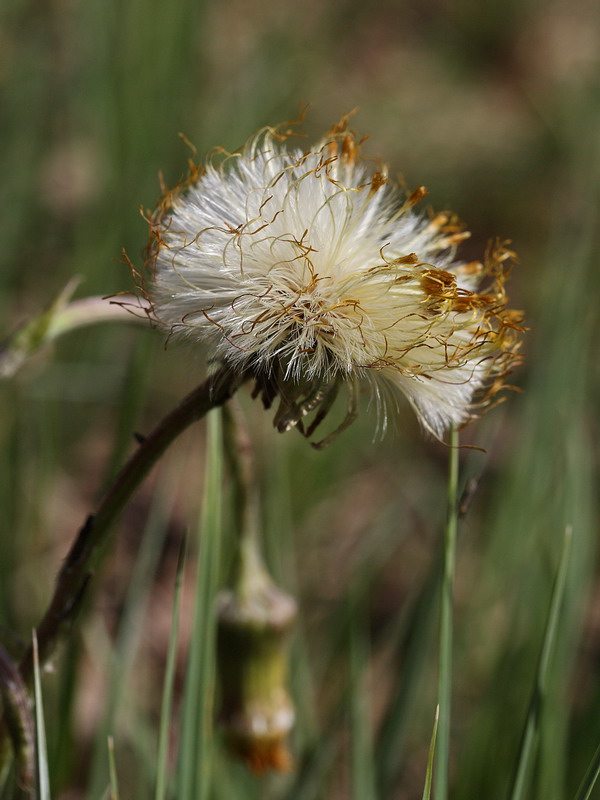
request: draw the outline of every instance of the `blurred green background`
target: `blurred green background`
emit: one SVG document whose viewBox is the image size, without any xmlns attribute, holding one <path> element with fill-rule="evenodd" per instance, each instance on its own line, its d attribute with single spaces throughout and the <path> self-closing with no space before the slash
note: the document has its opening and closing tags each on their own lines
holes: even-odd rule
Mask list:
<svg viewBox="0 0 600 800">
<path fill-rule="evenodd" d="M 600 145 L 600 7 L 590 0 L 430 0 L 407 2 L 215 0 L 4 0 L 0 8 L 0 337 L 48 304 L 74 273 L 83 276 L 78 295 L 106 295 L 133 287 L 121 250 L 141 265 L 147 227 L 138 210 L 153 207 L 159 195 L 159 171 L 171 184 L 184 173 L 189 152 L 177 135 L 183 131 L 202 155 L 216 144 L 235 150 L 259 127 L 295 118 L 301 102 L 313 105 L 303 126 L 311 142 L 356 106 L 353 128 L 370 136 L 365 152 L 382 157 L 410 188 L 425 183 L 434 209 L 453 208 L 474 233 L 463 249 L 467 259 L 480 257 L 491 237 L 511 238 L 520 258 L 510 284 L 511 305 L 527 312 L 526 362 L 513 379 L 522 389 L 462 436 L 487 451 L 462 453 L 462 478 L 482 477 L 459 541 L 452 763 L 454 800 L 492 800 L 505 798 L 526 714 L 564 526 L 574 524 L 573 556 L 530 796 L 534 800 L 571 798 L 600 739 L 600 585 L 597 579 L 598 360 Z M 357 800 L 420 799 L 435 702 L 436 578 L 443 520 L 447 451 L 423 438 L 407 406 L 395 430 L 379 441 L 369 412 L 328 450 L 317 454 L 293 432 L 282 438 L 271 429 L 270 416 L 244 398 L 261 464 L 267 556 L 276 580 L 300 599 L 301 620 L 292 648 L 292 680 L 299 721 L 292 743 L 297 765 L 290 775 L 253 778 L 218 751 L 213 797 Z M 0 387 L 0 613 L 4 640 L 17 652 L 16 633 L 26 637 L 43 612 L 67 545 L 116 467 L 132 449 L 131 431 L 148 429 L 204 375 L 201 354 L 164 345 L 164 337 L 150 329 L 116 326 L 93 328 L 63 340 Z M 183 531 L 195 522 L 201 493 L 203 426 L 196 426 L 170 453 L 124 514 L 82 625 L 44 683 L 54 798 L 100 798 L 107 784 L 105 734 L 114 733 L 123 798 L 152 796 L 156 721 L 169 628 L 175 560 Z M 179 686 L 190 625 L 191 592 L 184 594 Z"/>
</svg>

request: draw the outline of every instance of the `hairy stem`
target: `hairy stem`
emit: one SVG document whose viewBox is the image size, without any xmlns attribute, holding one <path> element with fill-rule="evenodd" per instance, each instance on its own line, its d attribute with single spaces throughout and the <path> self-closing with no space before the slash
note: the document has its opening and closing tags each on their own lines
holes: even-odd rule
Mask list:
<svg viewBox="0 0 600 800">
<path fill-rule="evenodd" d="M 35 728 L 29 695 L 16 665 L 2 645 L 0 645 L 0 692 L 8 736 L 0 743 L 1 751 L 0 761 L 10 763 L 10 743 L 15 756 L 17 767 L 16 775 L 19 786 L 29 793 L 33 792 L 36 772 L 35 757 Z M 0 786 L 4 784 L 2 779 Z"/>
<path fill-rule="evenodd" d="M 235 374 L 227 367 L 222 367 L 191 393 L 172 411 L 165 417 L 148 437 L 143 439 L 139 447 L 118 474 L 94 513 L 88 517 L 75 539 L 57 578 L 54 594 L 47 610 L 36 630 L 41 664 L 47 662 L 60 638 L 71 626 L 81 605 L 87 587 L 103 549 L 109 537 L 112 525 L 146 475 L 172 442 L 190 425 L 205 416 L 208 411 L 223 404 L 231 397 L 247 376 L 239 373 Z M 31 684 L 33 673 L 33 652 L 30 647 L 21 662 L 20 671 L 25 682 Z"/>
<path fill-rule="evenodd" d="M 259 520 L 259 499 L 258 480 L 253 445 L 244 422 L 241 409 L 236 403 L 232 403 L 225 411 L 224 415 L 223 436 L 224 452 L 231 475 L 233 486 L 233 501 L 235 517 L 235 527 L 239 545 L 244 538 L 258 538 Z"/>
</svg>

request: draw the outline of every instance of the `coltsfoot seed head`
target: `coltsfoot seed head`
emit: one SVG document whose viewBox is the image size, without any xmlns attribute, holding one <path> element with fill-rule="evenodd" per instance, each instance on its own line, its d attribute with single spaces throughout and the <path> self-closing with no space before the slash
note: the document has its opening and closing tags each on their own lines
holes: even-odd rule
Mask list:
<svg viewBox="0 0 600 800">
<path fill-rule="evenodd" d="M 301 418 L 311 410 L 317 413 L 308 436 L 327 413 L 340 386 L 346 386 L 353 397 L 359 384 L 369 384 L 385 409 L 395 408 L 400 394 L 408 399 L 425 430 L 440 438 L 451 424 L 460 425 L 475 416 L 504 384 L 504 377 L 516 363 L 521 316 L 506 308 L 505 280 L 512 253 L 499 243 L 490 247 L 483 262 L 466 263 L 457 257 L 458 244 L 469 235 L 452 214 L 420 215 L 413 208 L 427 193 L 422 186 L 408 196 L 387 177 L 386 170 L 361 156 L 360 142 L 344 120 L 309 151 L 287 146 L 288 132 L 265 128 L 237 152 L 193 169 L 189 177 L 165 196 L 150 220 L 150 284 L 145 288 L 157 322 L 177 337 L 199 343 L 211 357 L 254 375 L 266 404 L 279 395 L 281 402 L 275 421 L 280 430 L 302 425 Z M 353 407 L 342 427 L 354 417 Z"/>
</svg>

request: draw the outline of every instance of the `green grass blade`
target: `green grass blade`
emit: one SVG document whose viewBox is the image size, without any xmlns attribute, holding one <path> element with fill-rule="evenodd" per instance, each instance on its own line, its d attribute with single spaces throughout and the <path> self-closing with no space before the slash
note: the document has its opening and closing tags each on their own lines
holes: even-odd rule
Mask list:
<svg viewBox="0 0 600 800">
<path fill-rule="evenodd" d="M 569 526 L 565 532 L 562 550 L 553 588 L 545 632 L 537 670 L 536 679 L 531 698 L 509 796 L 511 800 L 524 800 L 536 750 L 536 742 L 550 662 L 554 649 L 559 618 L 567 577 L 572 530 Z"/>
<path fill-rule="evenodd" d="M 183 705 L 182 728 L 177 796 L 178 800 L 206 800 L 209 794 L 212 777 L 212 720 L 215 677 L 215 627 L 214 602 L 219 576 L 222 505 L 222 435 L 221 412 L 217 408 L 208 415 L 208 434 L 206 480 L 201 518 L 201 537 L 197 576 L 194 627 L 188 659 Z"/>
<path fill-rule="evenodd" d="M 444 566 L 442 582 L 439 655 L 438 698 L 439 715 L 435 777 L 436 800 L 447 800 L 448 794 L 449 751 L 452 677 L 453 617 L 453 588 L 457 529 L 458 525 L 457 504 L 459 439 L 457 429 L 453 427 L 450 434 L 447 506 L 447 517 L 444 535 Z"/>
<path fill-rule="evenodd" d="M 132 708 L 130 688 L 144 629 L 144 618 L 150 593 L 164 543 L 175 490 L 176 471 L 169 468 L 156 488 L 142 539 L 125 599 L 114 649 L 105 667 L 109 676 L 103 718 L 97 733 L 88 790 L 90 797 L 97 797 L 105 786 L 107 767 L 106 739 L 110 733 L 118 732 L 124 720 L 131 720 Z M 147 770 L 148 786 L 153 785 L 155 773 L 155 762 L 153 757 Z"/>
<path fill-rule="evenodd" d="M 375 796 L 374 766 L 368 697 L 365 691 L 364 684 L 369 658 L 364 604 L 359 608 L 353 602 L 351 612 L 353 620 L 350 630 L 350 692 L 352 755 L 352 797 L 356 800 L 374 800 Z"/>
<path fill-rule="evenodd" d="M 157 761 L 157 769 L 155 793 L 155 800 L 165 800 L 167 788 L 167 776 L 168 746 L 175 674 L 180 615 L 183 574 L 185 559 L 186 537 L 181 542 L 177 567 L 171 629 L 168 647 L 166 667 L 161 708 Z"/>
<path fill-rule="evenodd" d="M 430 800 L 433 780 L 433 770 L 437 735 L 439 720 L 439 705 L 436 710 L 433 729 L 431 739 L 428 758 L 425 782 L 422 798 L 422 800 Z"/>
<path fill-rule="evenodd" d="M 119 795 L 117 773 L 116 768 L 114 744 L 114 740 L 112 736 L 109 736 L 107 741 L 108 747 L 109 778 L 110 780 L 110 800 L 119 800 Z"/>
<path fill-rule="evenodd" d="M 34 687 L 35 709 L 36 741 L 38 774 L 38 790 L 39 800 L 50 800 L 50 786 L 48 766 L 44 716 L 42 698 L 37 638 L 35 629 L 32 634 L 33 640 L 34 666 Z"/>
<path fill-rule="evenodd" d="M 590 800 L 595 785 L 600 777 L 600 745 L 596 751 L 575 797 L 574 800 Z"/>
</svg>

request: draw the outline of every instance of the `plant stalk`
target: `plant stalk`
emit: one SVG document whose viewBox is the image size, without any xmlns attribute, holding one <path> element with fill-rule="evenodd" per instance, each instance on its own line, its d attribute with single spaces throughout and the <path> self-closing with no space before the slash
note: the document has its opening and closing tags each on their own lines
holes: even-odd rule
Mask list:
<svg viewBox="0 0 600 800">
<path fill-rule="evenodd" d="M 435 771 L 435 800 L 448 800 L 450 723 L 451 711 L 452 662 L 453 634 L 453 591 L 458 515 L 457 505 L 459 437 L 456 429 L 453 425 L 450 435 L 447 499 L 447 515 L 444 533 L 444 556 L 441 599 L 440 631 L 439 638 L 439 666 L 438 689 L 439 724 L 437 736 L 437 747 Z"/>
<path fill-rule="evenodd" d="M 205 416 L 208 411 L 226 402 L 235 392 L 248 376 L 243 373 L 233 373 L 228 366 L 223 366 L 192 392 L 172 411 L 163 419 L 150 435 L 142 440 L 139 447 L 120 471 L 104 496 L 95 513 L 88 517 L 74 541 L 57 578 L 54 594 L 47 610 L 36 630 L 38 642 L 40 665 L 47 662 L 62 634 L 69 629 L 77 614 L 100 555 L 109 538 L 112 525 L 152 467 L 175 439 L 193 423 Z M 31 684 L 33 673 L 33 652 L 30 646 L 19 667 L 25 683 Z"/>
</svg>

